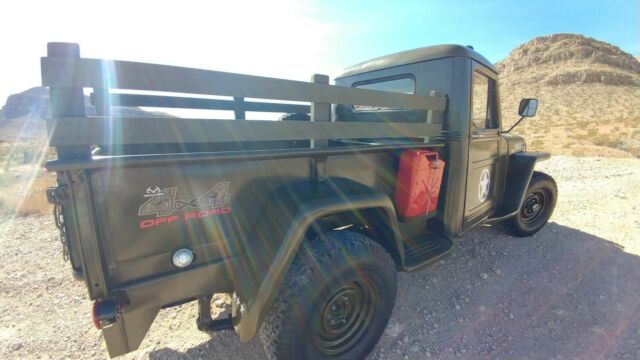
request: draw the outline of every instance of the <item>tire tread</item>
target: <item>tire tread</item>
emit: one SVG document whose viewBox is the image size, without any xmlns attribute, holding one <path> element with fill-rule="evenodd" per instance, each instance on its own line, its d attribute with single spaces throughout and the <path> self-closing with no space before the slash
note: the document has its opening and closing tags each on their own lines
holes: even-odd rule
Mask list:
<svg viewBox="0 0 640 360">
<path fill-rule="evenodd" d="M 290 345 L 294 340 L 298 326 L 295 316 L 288 312 L 293 302 L 304 302 L 304 298 L 311 300 L 308 295 L 313 287 L 312 281 L 315 272 L 333 268 L 334 265 L 339 265 L 344 256 L 335 250 L 343 250 L 352 258 L 367 256 L 372 256 L 381 260 L 389 268 L 382 271 L 392 271 L 395 281 L 397 277 L 393 260 L 386 250 L 379 244 L 361 234 L 348 231 L 334 231 L 309 241 L 303 242 L 280 289 L 279 293 L 265 317 L 259 331 L 259 335 L 268 359 L 272 360 L 293 359 L 293 354 L 289 353 Z M 394 290 L 392 304 L 395 300 L 396 293 Z M 315 262 L 319 266 L 311 266 Z"/>
</svg>

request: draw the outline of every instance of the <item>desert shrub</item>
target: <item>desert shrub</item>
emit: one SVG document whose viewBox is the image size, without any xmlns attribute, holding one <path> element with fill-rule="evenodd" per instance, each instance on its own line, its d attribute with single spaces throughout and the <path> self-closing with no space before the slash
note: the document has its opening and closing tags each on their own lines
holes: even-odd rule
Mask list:
<svg viewBox="0 0 640 360">
<path fill-rule="evenodd" d="M 43 143 L 14 142 L 0 144 L 0 166 L 5 172 L 16 166 L 27 164 L 38 164 L 43 161 L 49 160 L 55 158 L 55 149 L 48 147 Z"/>
<path fill-rule="evenodd" d="M 590 137 L 586 134 L 585 134 L 578 133 L 574 135 L 573 138 L 579 141 L 586 140 Z"/>
<path fill-rule="evenodd" d="M 609 146 L 611 142 L 611 140 L 608 135 L 601 134 L 603 135 L 601 135 L 596 136 L 593 140 L 594 144 L 598 145 L 599 146 Z"/>
<path fill-rule="evenodd" d="M 628 148 L 628 144 L 624 141 L 623 141 L 621 137 L 617 136 L 613 138 L 607 135 L 600 135 L 593 139 L 594 144 L 600 146 L 604 146 L 618 149 L 622 149 L 626 150 Z"/>
<path fill-rule="evenodd" d="M 32 215 L 46 215 L 52 212 L 52 205 L 47 202 L 46 195 L 46 189 L 35 189 L 29 192 L 22 200 L 19 206 L 16 210 L 16 215 L 22 217 Z"/>
<path fill-rule="evenodd" d="M 584 156 L 586 155 L 586 151 L 583 149 L 573 149 L 572 154 L 572 155 L 577 156 Z"/>
<path fill-rule="evenodd" d="M 640 158 L 640 147 L 635 147 L 629 147 L 625 150 L 634 156 Z"/>
<path fill-rule="evenodd" d="M 531 143 L 530 145 L 533 147 L 536 147 L 541 146 L 545 143 L 540 139 L 534 139 Z"/>
<path fill-rule="evenodd" d="M 46 215 L 51 213 L 52 209 L 52 205 L 47 202 L 46 195 L 46 190 L 55 185 L 55 177 L 48 173 L 35 173 L 32 181 L 24 180 L 12 173 L 0 174 L 0 184 L 3 190 L 0 194 L 0 214 L 20 216 L 37 215 Z"/>
</svg>

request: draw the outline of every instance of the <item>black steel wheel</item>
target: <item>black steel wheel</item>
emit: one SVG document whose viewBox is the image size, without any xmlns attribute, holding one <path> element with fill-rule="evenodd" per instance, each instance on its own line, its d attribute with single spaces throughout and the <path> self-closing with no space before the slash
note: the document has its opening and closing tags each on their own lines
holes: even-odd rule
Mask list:
<svg viewBox="0 0 640 360">
<path fill-rule="evenodd" d="M 260 333 L 267 356 L 271 359 L 364 359 L 373 348 L 384 331 L 394 305 L 396 293 L 396 275 L 394 263 L 388 253 L 378 244 L 363 235 L 347 231 L 339 231 L 326 234 L 304 244 L 295 259 L 279 294 L 261 326 Z"/>
<path fill-rule="evenodd" d="M 547 222 L 551 216 L 555 207 L 557 196 L 557 186 L 552 177 L 540 172 L 534 172 L 520 210 L 518 214 L 505 222 L 505 226 L 510 233 L 516 236 L 522 237 L 532 235 L 541 229 Z"/>
<path fill-rule="evenodd" d="M 549 189 L 540 189 L 530 194 L 524 201 L 520 216 L 521 216 L 523 222 L 530 224 L 539 221 L 545 214 L 544 210 L 550 196 Z"/>
<path fill-rule="evenodd" d="M 374 291 L 368 282 L 354 281 L 338 289 L 325 304 L 320 314 L 315 333 L 316 345 L 322 353 L 329 356 L 338 355 L 347 351 L 362 338 L 371 323 L 374 313 L 374 309 L 372 305 L 374 301 Z"/>
</svg>

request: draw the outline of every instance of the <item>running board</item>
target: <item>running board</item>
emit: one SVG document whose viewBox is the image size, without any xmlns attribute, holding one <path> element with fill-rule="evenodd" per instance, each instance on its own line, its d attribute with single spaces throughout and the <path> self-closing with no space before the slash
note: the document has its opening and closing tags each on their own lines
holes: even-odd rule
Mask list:
<svg viewBox="0 0 640 360">
<path fill-rule="evenodd" d="M 405 239 L 404 243 L 405 247 L 405 271 L 416 271 L 435 262 L 450 252 L 453 248 L 453 242 L 448 238 L 442 235 L 435 233 L 431 233 L 426 235 Z"/>
</svg>

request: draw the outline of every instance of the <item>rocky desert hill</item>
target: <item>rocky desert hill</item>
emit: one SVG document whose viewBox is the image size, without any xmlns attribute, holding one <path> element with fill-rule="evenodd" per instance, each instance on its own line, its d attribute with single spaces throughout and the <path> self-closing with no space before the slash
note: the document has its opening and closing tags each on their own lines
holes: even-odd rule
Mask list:
<svg viewBox="0 0 640 360">
<path fill-rule="evenodd" d="M 556 154 L 602 156 L 640 156 L 640 62 L 631 55 L 612 45 L 592 38 L 574 34 L 555 34 L 536 38 L 514 49 L 508 57 L 498 63 L 497 67 L 500 74 L 503 122 L 507 125 L 517 119 L 517 107 L 520 99 L 527 97 L 539 98 L 540 103 L 537 116 L 522 123 L 514 131 L 526 136 L 531 148 L 548 150 Z"/>
<path fill-rule="evenodd" d="M 49 93 L 47 88 L 39 87 L 34 87 L 20 93 L 14 94 L 9 96 L 5 104 L 0 110 L 0 143 L 5 142 L 25 141 L 30 142 L 41 142 L 46 140 L 46 125 L 44 119 L 50 116 L 49 99 Z M 146 111 L 140 108 L 134 107 L 113 107 L 114 115 L 137 117 L 171 116 L 161 112 Z M 85 95 L 85 104 L 88 116 L 95 115 L 95 107 L 91 105 L 89 97 Z"/>
<path fill-rule="evenodd" d="M 23 92 L 9 96 L 5 104 L 0 110 L 0 141 L 4 142 L 19 141 L 38 141 L 43 140 L 46 136 L 46 128 L 44 120 L 50 114 L 48 102 L 48 89 L 40 87 L 34 87 Z"/>
</svg>

